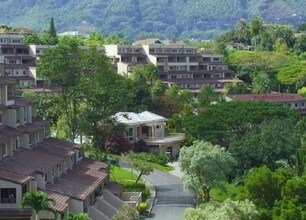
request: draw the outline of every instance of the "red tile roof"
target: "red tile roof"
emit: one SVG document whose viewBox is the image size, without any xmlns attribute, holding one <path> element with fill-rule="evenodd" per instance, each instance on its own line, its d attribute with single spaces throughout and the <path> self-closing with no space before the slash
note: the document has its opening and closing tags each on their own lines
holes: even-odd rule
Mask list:
<svg viewBox="0 0 306 220">
<path fill-rule="evenodd" d="M 61 177 L 56 179 L 53 184 L 49 183 L 46 184 L 46 190 L 51 191 L 61 194 L 69 196 L 76 199 L 83 200 L 87 198 L 93 191 L 97 189 L 97 187 L 103 183 L 107 177 L 107 174 L 97 171 L 88 169 L 84 169 L 77 165 L 73 169 L 68 171 L 67 174 L 62 175 Z"/>
<path fill-rule="evenodd" d="M 84 168 L 92 169 L 95 170 L 99 171 L 99 170 L 108 168 L 110 166 L 106 163 L 105 163 L 84 158 L 83 160 L 78 163 L 78 165 Z"/>
<path fill-rule="evenodd" d="M 59 147 L 61 147 L 69 149 L 80 149 L 82 146 L 79 144 L 71 142 L 61 140 L 53 138 L 49 138 L 46 140 L 44 140 L 48 143 L 55 145 Z"/>
<path fill-rule="evenodd" d="M 57 211 L 61 213 L 64 213 L 67 209 L 69 205 L 69 200 L 71 199 L 67 196 L 53 192 L 49 191 L 45 192 L 54 200 L 50 207 L 54 208 Z"/>
<path fill-rule="evenodd" d="M 119 195 L 122 193 L 123 189 L 123 185 L 120 184 L 115 182 L 109 181 L 108 188 L 108 190 L 112 192 L 113 194 L 118 196 Z"/>
<path fill-rule="evenodd" d="M 277 94 L 243 94 L 229 95 L 227 96 L 235 100 L 248 101 L 249 101 L 256 100 L 254 101 L 262 100 L 270 102 L 289 102 L 302 101 L 306 101 L 306 98 L 297 94 L 290 94 L 284 93 L 281 93 Z"/>
<path fill-rule="evenodd" d="M 0 168 L 0 179 L 5 180 L 19 184 L 22 184 L 28 181 L 33 178 L 33 177 L 26 175 L 20 174 L 18 173 L 5 170 L 4 170 Z"/>
<path fill-rule="evenodd" d="M 20 130 L 12 127 L 4 126 L 0 126 L 0 143 L 4 143 L 11 139 L 12 138 L 17 136 L 23 133 L 24 132 Z"/>
</svg>

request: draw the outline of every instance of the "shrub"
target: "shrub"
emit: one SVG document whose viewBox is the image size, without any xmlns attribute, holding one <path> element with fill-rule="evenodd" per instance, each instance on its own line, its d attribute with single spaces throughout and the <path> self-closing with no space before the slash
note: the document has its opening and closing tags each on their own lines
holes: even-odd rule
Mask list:
<svg viewBox="0 0 306 220">
<path fill-rule="evenodd" d="M 133 150 L 135 152 L 148 152 L 149 150 L 149 148 L 144 140 L 143 141 L 142 139 L 134 143 Z"/>
<path fill-rule="evenodd" d="M 158 164 L 162 166 L 166 166 L 169 161 L 169 159 L 167 155 L 163 154 L 150 153 L 146 153 L 142 152 L 142 153 L 135 154 L 134 156 L 136 159 L 146 161 L 151 163 Z"/>
<path fill-rule="evenodd" d="M 149 205 L 145 202 L 143 202 L 139 204 L 138 209 L 139 213 L 141 214 L 145 213 L 148 206 Z"/>
<path fill-rule="evenodd" d="M 132 147 L 128 139 L 119 135 L 112 135 L 105 143 L 104 147 L 107 152 L 110 153 L 119 155 L 123 153 L 127 153 L 128 151 L 132 149 Z"/>
</svg>

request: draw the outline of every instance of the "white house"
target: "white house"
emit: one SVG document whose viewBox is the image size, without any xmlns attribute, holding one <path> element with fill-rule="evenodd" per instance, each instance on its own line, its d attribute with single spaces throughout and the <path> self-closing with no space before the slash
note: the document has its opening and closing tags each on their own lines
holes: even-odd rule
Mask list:
<svg viewBox="0 0 306 220">
<path fill-rule="evenodd" d="M 169 153 L 172 157 L 177 158 L 179 153 L 181 143 L 185 140 L 184 139 L 185 135 L 181 133 L 179 134 L 165 134 L 165 128 L 167 119 L 161 116 L 148 111 L 145 111 L 138 114 L 131 112 L 119 112 L 115 115 L 117 122 L 127 125 L 126 131 L 124 134 L 132 143 L 136 142 L 140 140 L 144 140 L 149 147 L 150 152 L 155 153 Z"/>
</svg>

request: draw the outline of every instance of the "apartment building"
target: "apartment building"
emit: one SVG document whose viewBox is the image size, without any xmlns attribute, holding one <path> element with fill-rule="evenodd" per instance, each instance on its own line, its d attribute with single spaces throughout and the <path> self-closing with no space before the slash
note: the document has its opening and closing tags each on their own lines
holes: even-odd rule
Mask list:
<svg viewBox="0 0 306 220">
<path fill-rule="evenodd" d="M 122 45 L 106 45 L 105 48 L 106 55 L 111 58 L 119 74 L 128 75 L 132 72 L 134 65 L 152 63 L 160 68 L 160 78 L 166 85 L 177 85 L 182 89 L 189 89 L 195 92 L 197 92 L 203 85 L 208 84 L 214 87 L 215 91 L 222 92 L 226 83 L 239 82 L 243 81 L 233 79 L 233 73 L 228 69 L 228 65 L 222 61 L 224 56 L 216 54 L 207 54 L 205 55 L 199 54 L 197 48 L 186 44 L 184 42 L 178 41 L 166 40 L 162 41 L 158 39 L 147 39 L 143 40 L 137 41 L 130 46 Z"/>
<path fill-rule="evenodd" d="M 17 33 L 9 33 L 11 34 L 2 33 L 0 36 L 0 75 L 6 75 L 4 76 L 14 77 L 17 81 L 18 86 L 32 86 L 36 85 L 36 79 L 35 81 L 36 75 L 31 69 L 36 66 L 36 57 L 30 54 L 30 48 L 24 44 L 24 35 Z"/>
<path fill-rule="evenodd" d="M 114 213 L 123 205 L 122 201 L 111 193 L 108 189 L 114 188 L 109 181 L 109 165 L 104 163 L 91 160 L 84 157 L 81 145 L 60 140 L 50 137 L 50 123 L 47 121 L 40 120 L 35 117 L 35 104 L 29 100 L 16 96 L 16 79 L 9 77 L 0 77 L 0 218 L 5 220 L 16 219 L 30 220 L 34 219 L 34 213 L 30 207 L 22 210 L 20 205 L 23 195 L 27 192 L 45 191 L 54 201 L 53 207 L 59 214 L 57 220 L 64 219 L 68 212 L 83 213 L 88 213 L 91 218 L 95 220 L 109 220 Z M 53 213 L 45 211 L 39 212 L 39 219 L 54 219 Z"/>
<path fill-rule="evenodd" d="M 174 158 L 178 158 L 181 143 L 184 141 L 185 136 L 186 135 L 182 133 L 178 134 L 165 134 L 165 128 L 167 119 L 163 117 L 148 111 L 145 111 L 138 114 L 131 112 L 118 112 L 115 116 L 115 118 L 118 122 L 126 125 L 126 131 L 124 134 L 125 137 L 129 139 L 130 142 L 134 143 L 140 140 L 145 141 L 148 147 L 150 152 L 155 153 L 165 153 Z"/>
</svg>

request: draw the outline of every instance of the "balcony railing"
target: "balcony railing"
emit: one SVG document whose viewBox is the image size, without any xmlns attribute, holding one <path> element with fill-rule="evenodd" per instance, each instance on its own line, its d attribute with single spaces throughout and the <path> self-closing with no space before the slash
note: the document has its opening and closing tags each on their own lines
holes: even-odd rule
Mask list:
<svg viewBox="0 0 306 220">
<path fill-rule="evenodd" d="M 1 203 L 6 204 L 11 204 L 16 203 L 16 198 L 1 198 Z"/>
<path fill-rule="evenodd" d="M 185 134 L 183 133 L 179 133 L 175 134 L 168 134 L 163 137 L 146 137 L 142 139 L 146 142 L 148 143 L 146 144 L 161 144 L 175 142 L 183 141 L 185 137 Z"/>
</svg>

